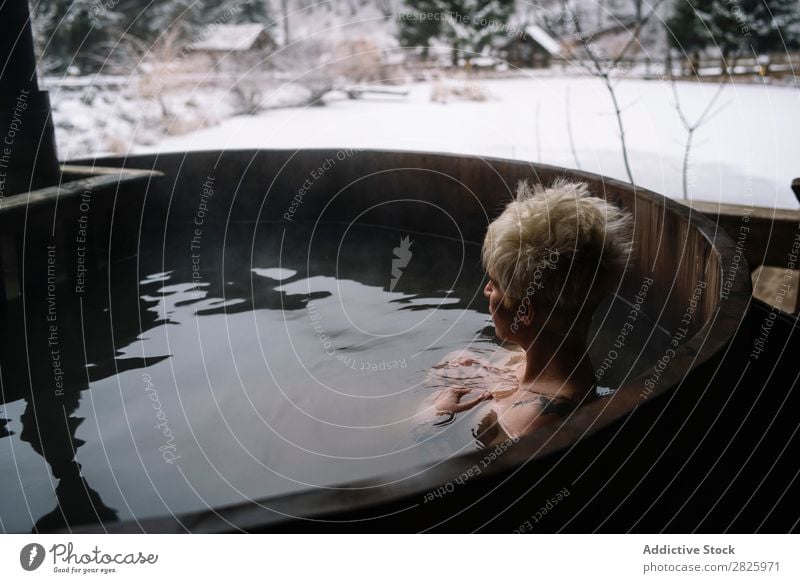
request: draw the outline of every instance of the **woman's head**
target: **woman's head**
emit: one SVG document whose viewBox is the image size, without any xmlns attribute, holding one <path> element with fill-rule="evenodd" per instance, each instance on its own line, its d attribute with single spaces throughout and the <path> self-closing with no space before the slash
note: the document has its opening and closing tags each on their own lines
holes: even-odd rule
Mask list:
<svg viewBox="0 0 800 583">
<path fill-rule="evenodd" d="M 590 315 L 605 294 L 615 286 L 628 261 L 632 246 L 632 222 L 630 214 L 600 198 L 592 197 L 586 184 L 558 180 L 549 189 L 539 185 L 532 187 L 525 182 L 519 184 L 515 200 L 509 204 L 501 215 L 490 224 L 483 244 L 482 259 L 490 281 L 485 289 L 500 337 L 511 339 L 524 327 L 529 327 L 535 320 L 553 327 Z"/>
</svg>

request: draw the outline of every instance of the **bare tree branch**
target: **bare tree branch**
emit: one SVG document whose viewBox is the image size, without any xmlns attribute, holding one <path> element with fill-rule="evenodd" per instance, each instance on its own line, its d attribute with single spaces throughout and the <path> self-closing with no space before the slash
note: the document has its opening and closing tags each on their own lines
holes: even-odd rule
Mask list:
<svg viewBox="0 0 800 583">
<path fill-rule="evenodd" d="M 568 59 L 570 62 L 575 64 L 584 69 L 585 72 L 592 75 L 596 75 L 597 71 L 586 65 L 572 50 L 568 44 L 562 44 L 562 47 L 566 50 Z M 555 38 L 558 38 L 562 35 L 554 28 L 549 20 L 544 19 L 544 26 L 548 33 Z"/>
<path fill-rule="evenodd" d="M 630 37 L 628 41 L 621 51 L 612 62 L 609 68 L 612 69 L 616 68 L 624 57 L 628 50 L 637 42 L 638 42 L 643 28 L 655 13 L 660 5 L 665 0 L 657 0 L 650 8 L 647 14 L 643 17 L 640 16 L 636 25 L 635 32 Z"/>
<path fill-rule="evenodd" d="M 541 158 L 540 121 L 540 115 L 541 103 L 537 100 L 535 111 L 536 138 L 537 152 L 537 160 L 540 164 L 542 160 Z"/>
<path fill-rule="evenodd" d="M 574 28 L 574 36 L 581 44 L 593 67 L 584 67 L 594 76 L 602 79 L 611 98 L 618 125 L 620 141 L 625 169 L 630 182 L 634 183 L 627 147 L 626 135 L 622 116 L 622 112 L 616 92 L 616 85 L 612 79 L 612 74 L 629 50 L 639 39 L 642 30 L 664 0 L 657 0 L 649 8 L 647 14 L 641 15 L 640 4 L 637 4 L 637 21 L 630 38 L 618 55 L 613 59 L 598 54 L 592 35 L 585 34 L 578 17 L 571 8 L 568 0 L 561 0 L 562 14 L 568 17 L 571 24 Z M 571 50 L 567 47 L 571 59 L 575 57 Z M 576 62 L 581 61 L 575 58 Z"/>
<path fill-rule="evenodd" d="M 684 147 L 682 166 L 682 179 L 683 199 L 688 201 L 688 171 L 690 154 L 693 142 L 694 132 L 705 123 L 709 121 L 723 109 L 724 105 L 718 109 L 709 117 L 709 114 L 722 93 L 725 86 L 724 80 L 719 84 L 715 93 L 698 118 L 692 124 L 688 119 L 681 105 L 676 81 L 674 76 L 670 75 L 671 85 L 672 91 L 675 99 L 674 103 L 677 114 L 683 126 L 687 133 L 686 141 Z"/>
<path fill-rule="evenodd" d="M 619 130 L 619 135 L 622 151 L 624 164 L 630 183 L 633 184 L 634 182 L 628 154 L 627 146 L 624 127 L 621 111 L 618 102 L 615 89 L 611 82 L 609 75 L 607 73 L 603 78 L 613 103 Z"/>
<path fill-rule="evenodd" d="M 565 101 L 566 105 L 566 113 L 567 129 L 570 147 L 575 164 L 577 169 L 581 169 L 581 165 L 579 161 L 574 141 L 571 121 L 570 98 L 570 88 L 569 85 L 566 89 L 566 97 Z"/>
</svg>

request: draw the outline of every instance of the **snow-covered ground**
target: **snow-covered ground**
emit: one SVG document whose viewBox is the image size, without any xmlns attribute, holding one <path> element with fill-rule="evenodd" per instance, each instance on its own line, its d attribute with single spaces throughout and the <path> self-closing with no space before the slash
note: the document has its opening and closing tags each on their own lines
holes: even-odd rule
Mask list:
<svg viewBox="0 0 800 583">
<path fill-rule="evenodd" d="M 521 159 L 583 169 L 618 178 L 626 179 L 611 99 L 600 81 L 592 78 L 533 76 L 529 78 L 481 81 L 491 97 L 488 101 L 453 100 L 447 103 L 431 102 L 432 82 L 410 85 L 408 97 L 370 96 L 357 100 L 331 94 L 325 107 L 274 109 L 257 115 L 233 117 L 213 127 L 179 136 L 167 136 L 155 145 L 134 147 L 134 151 L 142 152 L 234 148 L 293 148 L 316 147 L 381 148 L 451 152 Z M 796 88 L 741 84 L 726 86 L 710 120 L 696 131 L 690 161 L 689 196 L 696 199 L 797 209 L 799 205 L 790 188 L 791 179 L 800 175 L 800 92 Z M 662 81 L 624 80 L 618 86 L 635 183 L 677 199 L 682 197 L 682 157 L 686 134 L 675 110 L 671 85 Z M 679 83 L 678 93 L 690 123 L 703 111 L 717 88 L 713 84 Z M 567 95 L 572 133 L 578 161 L 571 152 L 568 128 Z M 208 116 L 213 116 L 214 104 L 206 102 Z"/>
</svg>

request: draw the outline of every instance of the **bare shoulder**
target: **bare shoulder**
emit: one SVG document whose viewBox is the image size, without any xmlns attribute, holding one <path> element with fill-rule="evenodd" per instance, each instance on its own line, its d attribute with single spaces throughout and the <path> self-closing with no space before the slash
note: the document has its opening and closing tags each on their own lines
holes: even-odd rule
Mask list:
<svg viewBox="0 0 800 583">
<path fill-rule="evenodd" d="M 565 420 L 582 405 L 582 400 L 569 393 L 559 394 L 551 394 L 528 391 L 518 391 L 507 399 L 500 416 L 501 421 L 509 434 L 521 437 L 544 427 L 552 425 L 557 426 Z"/>
<path fill-rule="evenodd" d="M 549 395 L 534 393 L 530 393 L 513 401 L 511 405 L 511 409 L 523 408 L 532 413 L 534 412 L 538 415 L 550 415 L 567 416 L 581 404 L 573 398 L 568 396 L 554 395 Z"/>
<path fill-rule="evenodd" d="M 520 350 L 514 350 L 508 355 L 503 364 L 504 367 L 511 367 L 517 365 L 525 359 L 525 353 Z"/>
</svg>

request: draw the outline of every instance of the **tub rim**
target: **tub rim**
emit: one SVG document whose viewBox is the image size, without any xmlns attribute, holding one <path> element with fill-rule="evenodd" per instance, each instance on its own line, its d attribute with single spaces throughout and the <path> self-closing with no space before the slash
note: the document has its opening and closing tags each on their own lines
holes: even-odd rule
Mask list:
<svg viewBox="0 0 800 583">
<path fill-rule="evenodd" d="M 390 501 L 431 492 L 479 462 L 486 454 L 480 450 L 454 456 L 430 466 L 420 465 L 400 471 L 380 474 L 367 478 L 183 514 L 73 528 L 74 532 L 184 532 L 188 526 L 192 532 L 219 532 L 269 527 L 293 521 L 320 521 L 315 517 L 368 509 Z M 656 388 L 645 400 L 638 400 L 631 394 L 630 387 L 645 377 L 646 371 L 622 385 L 611 398 L 588 404 L 575 412 L 567 425 L 546 427 L 522 439 L 495 459 L 475 480 L 496 476 L 524 466 L 530 461 L 567 452 L 576 444 L 635 411 L 638 406 L 664 397 L 666 393 L 680 388 L 691 374 L 725 350 L 742 325 L 751 301 L 749 270 L 746 258 L 741 257 L 726 296 L 718 298 L 716 306 L 702 326 L 679 347 Z M 593 182 L 633 194 L 634 205 L 640 198 L 651 204 L 662 204 L 665 212 L 677 214 L 699 233 L 718 257 L 721 282 L 735 254 L 735 244 L 729 235 L 716 223 L 692 207 L 647 189 L 596 173 L 540 163 L 489 156 L 415 150 L 359 149 L 359 153 L 371 156 L 403 156 L 480 161 L 494 169 L 494 163 L 524 166 L 538 176 L 537 169 Z M 288 155 L 287 163 L 298 153 L 316 154 L 324 157 L 349 148 L 255 148 L 183 151 L 131 154 L 120 157 L 103 156 L 69 161 L 72 166 L 95 164 L 110 167 L 120 160 L 124 170 L 128 160 L 153 158 L 153 171 L 159 158 L 175 156 L 184 158 L 195 155 L 217 156 L 218 161 L 224 154 L 234 153 L 252 156 L 275 154 Z M 256 507 L 271 510 L 271 518 L 251 511 Z M 588 426 L 580 435 L 574 428 Z"/>
</svg>

